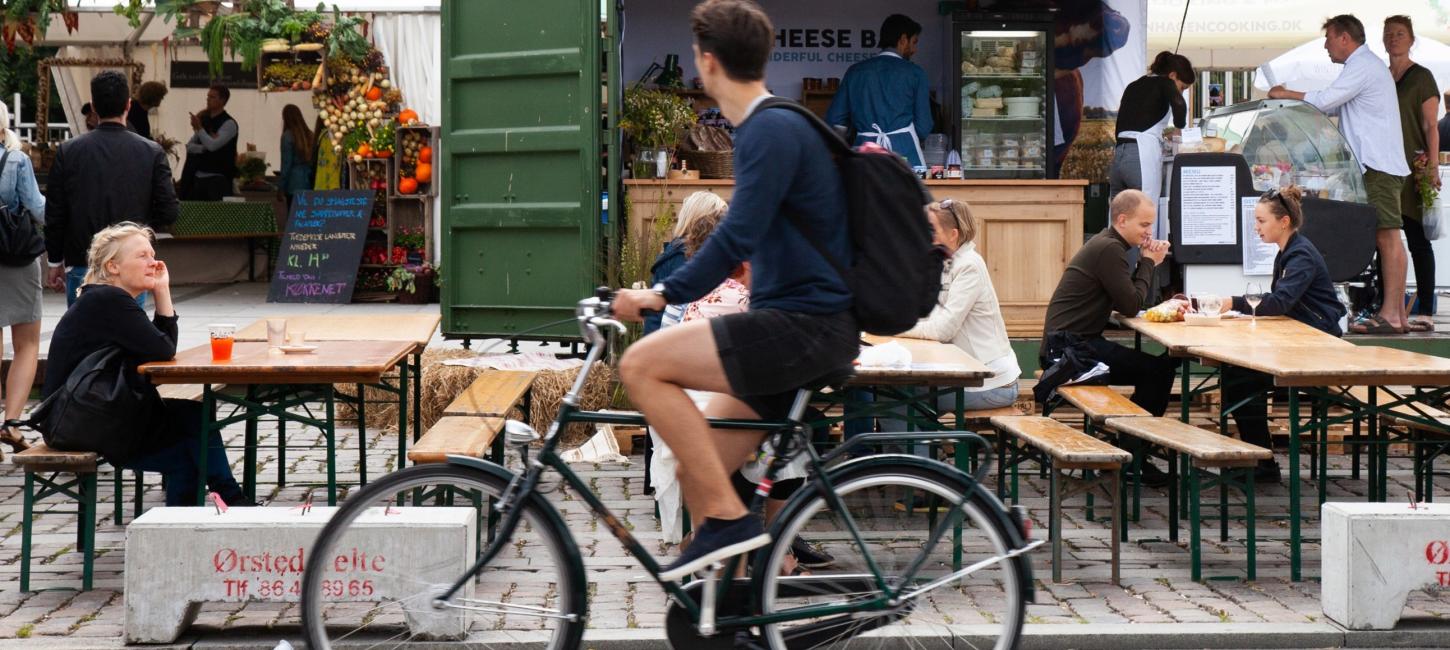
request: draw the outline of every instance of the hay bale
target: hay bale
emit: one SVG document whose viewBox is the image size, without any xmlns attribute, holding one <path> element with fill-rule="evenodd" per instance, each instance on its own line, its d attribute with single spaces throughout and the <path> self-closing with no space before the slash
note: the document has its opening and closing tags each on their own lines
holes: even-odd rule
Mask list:
<svg viewBox="0 0 1450 650">
<path fill-rule="evenodd" d="M 482 370 L 469 367 L 443 364 L 446 360 L 476 357 L 476 353 L 467 349 L 426 350 L 422 359 L 423 368 L 421 425 L 425 431 L 439 419 L 447 406 L 470 385 Z M 525 419 L 542 434 L 554 420 L 562 399 L 577 376 L 578 369 L 540 371 L 532 387 L 532 407 Z M 365 393 L 368 404 L 366 411 L 368 426 L 397 431 L 397 396 L 374 387 L 366 387 Z M 581 407 L 588 410 L 607 408 L 613 389 L 613 371 L 607 364 L 599 363 L 586 384 L 581 397 Z M 579 423 L 570 426 L 562 435 L 561 446 L 567 449 L 583 443 L 593 434 L 593 424 Z M 338 403 L 337 411 L 338 419 L 356 419 L 356 413 L 351 404 Z M 354 384 L 338 384 L 335 389 L 341 394 L 356 396 Z M 517 419 L 526 417 L 516 410 L 508 416 Z"/>
</svg>

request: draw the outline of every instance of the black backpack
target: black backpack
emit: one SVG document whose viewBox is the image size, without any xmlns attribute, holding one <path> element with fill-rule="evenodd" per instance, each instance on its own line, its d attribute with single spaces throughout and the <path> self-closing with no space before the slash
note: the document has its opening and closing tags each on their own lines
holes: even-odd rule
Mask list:
<svg viewBox="0 0 1450 650">
<path fill-rule="evenodd" d="M 847 196 L 848 225 L 853 253 L 853 266 L 846 270 L 809 231 L 798 215 L 788 214 L 790 221 L 845 280 L 853 294 L 853 311 L 860 329 L 873 334 L 894 335 L 909 329 L 936 308 L 946 251 L 933 243 L 932 229 L 923 207 L 931 201 L 930 194 L 903 161 L 894 154 L 863 153 L 853 150 L 831 127 L 802 105 L 788 99 L 769 98 L 756 109 L 785 108 L 803 116 L 823 137 L 836 160 Z"/>
<path fill-rule="evenodd" d="M 15 267 L 29 266 L 38 256 L 45 252 L 44 240 L 36 225 L 34 217 L 23 207 L 18 213 L 10 211 L 6 206 L 0 206 L 0 265 Z M 7 149 L 0 159 L 0 174 L 11 153 Z"/>
<path fill-rule="evenodd" d="M 112 345 L 93 352 L 79 363 L 62 386 L 41 402 L 22 425 L 40 432 L 47 445 L 57 450 L 96 452 L 114 464 L 129 460 L 161 405 L 156 393 L 142 385 L 144 380 L 128 371 L 128 361 L 122 348 Z"/>
</svg>

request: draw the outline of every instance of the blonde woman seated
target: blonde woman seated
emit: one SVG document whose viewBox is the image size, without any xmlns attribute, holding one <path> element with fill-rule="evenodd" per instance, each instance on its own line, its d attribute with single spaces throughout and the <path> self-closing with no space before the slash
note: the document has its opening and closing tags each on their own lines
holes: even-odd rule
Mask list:
<svg viewBox="0 0 1450 650">
<path fill-rule="evenodd" d="M 984 260 L 975 248 L 976 225 L 968 206 L 963 202 L 948 199 L 928 205 L 927 210 L 933 227 L 935 243 L 946 248 L 952 254 L 944 266 L 941 291 L 937 307 L 914 327 L 898 336 L 932 340 L 956 345 L 992 371 L 981 387 L 965 389 L 964 409 L 981 410 L 1009 406 L 1017 400 L 1021 371 L 1010 345 L 996 294 Z M 938 408 L 945 412 L 955 409 L 955 395 L 949 393 L 938 396 Z M 905 431 L 905 422 L 899 421 L 882 422 L 882 431 Z"/>
</svg>

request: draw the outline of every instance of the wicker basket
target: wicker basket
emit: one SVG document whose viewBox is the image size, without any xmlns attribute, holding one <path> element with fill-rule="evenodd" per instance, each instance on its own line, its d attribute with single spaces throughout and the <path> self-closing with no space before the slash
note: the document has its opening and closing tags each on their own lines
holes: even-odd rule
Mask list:
<svg viewBox="0 0 1450 650">
<path fill-rule="evenodd" d="M 733 152 L 712 152 L 679 150 L 676 155 L 682 160 L 688 163 L 690 167 L 699 170 L 702 179 L 726 179 L 733 178 Z"/>
</svg>

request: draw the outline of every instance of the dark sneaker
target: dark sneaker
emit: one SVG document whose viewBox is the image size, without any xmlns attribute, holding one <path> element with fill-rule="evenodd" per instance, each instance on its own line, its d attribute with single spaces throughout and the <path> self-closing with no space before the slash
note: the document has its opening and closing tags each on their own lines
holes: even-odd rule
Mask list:
<svg viewBox="0 0 1450 650">
<path fill-rule="evenodd" d="M 1254 479 L 1255 483 L 1262 483 L 1277 484 L 1282 480 L 1280 468 L 1276 461 L 1268 460 L 1270 461 L 1260 461 L 1254 471 Z"/>
<path fill-rule="evenodd" d="M 825 551 L 817 550 L 798 536 L 791 544 L 791 551 L 797 561 L 798 566 L 814 569 L 827 568 L 834 564 L 835 558 Z"/>
<path fill-rule="evenodd" d="M 1157 488 L 1167 486 L 1169 482 L 1169 476 L 1155 465 L 1145 460 L 1142 464 L 1140 472 L 1141 485 Z"/>
<path fill-rule="evenodd" d="M 694 533 L 692 541 L 677 560 L 660 572 L 659 578 L 664 581 L 677 581 L 712 564 L 766 545 L 770 542 L 770 536 L 764 532 L 759 516 L 750 514 L 735 520 L 720 520 L 706 517 L 704 524 Z"/>
</svg>

